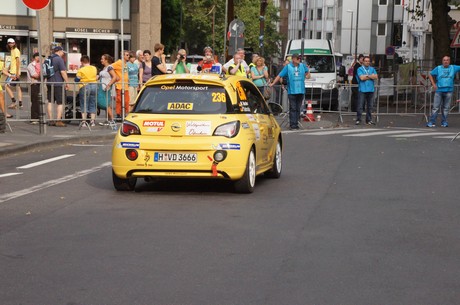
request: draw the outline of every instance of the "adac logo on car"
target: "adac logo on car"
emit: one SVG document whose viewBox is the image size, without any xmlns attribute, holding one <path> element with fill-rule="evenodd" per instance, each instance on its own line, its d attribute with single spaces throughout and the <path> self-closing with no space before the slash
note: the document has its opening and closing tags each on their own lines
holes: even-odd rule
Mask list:
<svg viewBox="0 0 460 305">
<path fill-rule="evenodd" d="M 171 126 L 171 130 L 174 132 L 178 132 L 181 128 L 181 125 L 178 123 L 173 123 Z"/>
</svg>

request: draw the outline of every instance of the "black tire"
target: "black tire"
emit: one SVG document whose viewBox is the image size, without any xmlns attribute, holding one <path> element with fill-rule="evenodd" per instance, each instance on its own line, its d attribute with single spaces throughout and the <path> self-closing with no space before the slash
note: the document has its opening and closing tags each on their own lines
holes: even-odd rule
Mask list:
<svg viewBox="0 0 460 305">
<path fill-rule="evenodd" d="M 280 141 L 278 140 L 276 148 L 274 160 L 273 161 L 273 165 L 271 170 L 265 173 L 265 176 L 269 178 L 276 178 L 274 179 L 280 178 L 282 170 L 282 150 Z"/>
<path fill-rule="evenodd" d="M 251 193 L 254 191 L 256 176 L 256 163 L 254 149 L 251 149 L 248 158 L 245 171 L 243 177 L 235 182 L 234 184 L 235 192 L 240 193 Z"/>
<path fill-rule="evenodd" d="M 114 188 L 118 191 L 134 191 L 136 185 L 137 179 L 138 178 L 130 178 L 126 179 L 120 178 L 117 176 L 115 174 L 112 169 L 112 175 Z"/>
</svg>

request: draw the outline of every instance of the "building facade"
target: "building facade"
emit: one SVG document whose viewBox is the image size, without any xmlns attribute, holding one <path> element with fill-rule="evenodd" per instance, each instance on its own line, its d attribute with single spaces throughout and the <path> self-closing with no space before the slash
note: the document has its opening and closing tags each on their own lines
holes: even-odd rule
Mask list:
<svg viewBox="0 0 460 305">
<path fill-rule="evenodd" d="M 0 53 L 6 54 L 7 38 L 14 38 L 22 54 L 21 66 L 24 71 L 33 53 L 38 51 L 38 35 L 40 31 L 40 47 L 42 54 L 49 55 L 51 47 L 55 45 L 61 45 L 67 53 L 66 58 L 69 74 L 75 73 L 81 56 L 86 55 L 90 56 L 92 64 L 100 65 L 100 58 L 102 54 L 109 54 L 118 59 L 122 49 L 121 44 L 123 40 L 124 49 L 132 50 L 141 49 L 153 49 L 154 44 L 161 41 L 161 0 L 51 0 L 49 5 L 44 9 L 37 12 L 26 7 L 21 0 L 8 0 L 9 4 L 0 6 Z M 40 28 L 36 27 L 39 20 Z"/>
</svg>

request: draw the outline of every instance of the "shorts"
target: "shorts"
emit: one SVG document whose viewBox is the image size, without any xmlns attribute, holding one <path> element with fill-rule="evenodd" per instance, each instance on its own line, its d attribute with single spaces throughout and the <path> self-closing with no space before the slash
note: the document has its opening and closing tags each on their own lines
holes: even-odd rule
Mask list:
<svg viewBox="0 0 460 305">
<path fill-rule="evenodd" d="M 63 104 L 63 87 L 61 84 L 57 84 L 53 85 L 47 84 L 47 98 L 49 103 L 55 102 L 56 104 L 61 105 Z M 53 98 L 51 98 L 51 94 L 53 93 Z"/>
<path fill-rule="evenodd" d="M 15 74 L 10 74 L 11 76 L 6 79 L 5 82 L 7 86 L 15 87 L 17 84 L 14 82 L 19 82 L 19 79 L 13 79 L 10 77 L 13 76 L 15 76 Z"/>
</svg>

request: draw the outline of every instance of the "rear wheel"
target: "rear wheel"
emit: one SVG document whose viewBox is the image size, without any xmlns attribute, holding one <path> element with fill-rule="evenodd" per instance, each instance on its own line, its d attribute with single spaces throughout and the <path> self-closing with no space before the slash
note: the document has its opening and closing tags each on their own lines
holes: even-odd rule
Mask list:
<svg viewBox="0 0 460 305">
<path fill-rule="evenodd" d="M 132 191 L 136 188 L 135 187 L 137 181 L 137 178 L 130 178 L 126 179 L 120 178 L 112 171 L 113 185 L 117 191 Z"/>
<path fill-rule="evenodd" d="M 279 140 L 278 140 L 274 157 L 272 169 L 264 174 L 268 177 L 271 178 L 278 178 L 281 176 L 282 166 L 282 153 L 281 144 Z"/>
<path fill-rule="evenodd" d="M 251 149 L 248 158 L 245 171 L 243 176 L 240 180 L 236 181 L 234 185 L 235 189 L 236 192 L 241 193 L 252 193 L 254 190 L 255 183 L 256 177 L 256 167 L 255 154 L 253 149 Z"/>
</svg>

